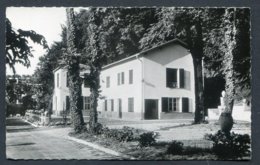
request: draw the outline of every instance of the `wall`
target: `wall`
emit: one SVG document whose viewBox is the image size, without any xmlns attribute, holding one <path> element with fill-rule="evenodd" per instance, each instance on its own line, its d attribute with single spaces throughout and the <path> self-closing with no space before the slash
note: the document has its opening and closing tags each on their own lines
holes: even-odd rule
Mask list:
<svg viewBox="0 0 260 165">
<path fill-rule="evenodd" d="M 100 95 L 101 95 L 98 102 L 98 110 L 101 114 L 101 117 L 106 117 L 119 118 L 119 110 L 118 105 L 119 107 L 118 100 L 119 98 L 122 99 L 122 118 L 125 119 L 130 119 L 134 118 L 137 119 L 141 119 L 142 104 L 141 91 L 141 63 L 138 59 L 134 59 L 127 62 L 124 62 L 120 64 L 118 64 L 112 67 L 105 69 L 102 70 L 100 78 L 101 91 Z M 114 110 L 112 113 L 110 107 L 107 111 L 104 111 L 104 103 L 106 98 L 108 100 L 113 99 L 114 101 Z M 134 112 L 128 112 L 128 98 L 130 98 L 131 97 L 135 98 L 134 99 Z M 118 85 L 117 74 L 123 72 L 124 72 L 124 84 L 120 85 Z M 133 84 L 129 84 L 129 70 L 133 70 Z M 110 78 L 110 86 L 108 89 L 106 86 L 106 77 L 109 76 Z M 108 102 L 108 106 L 109 108 L 109 104 Z"/>
<path fill-rule="evenodd" d="M 181 46 L 176 44 L 172 45 L 153 51 L 148 55 L 144 56 L 144 99 L 158 99 L 159 103 L 159 115 L 161 111 L 161 97 L 189 97 L 189 111 L 194 113 L 195 105 L 194 79 L 194 69 L 193 64 L 192 57 L 188 51 L 188 50 Z M 166 88 L 166 68 L 178 68 L 176 69 L 183 68 L 185 71 L 185 84 L 184 89 L 172 88 Z M 181 101 L 180 104 L 181 107 Z"/>
<path fill-rule="evenodd" d="M 60 115 L 60 114 L 66 107 L 66 96 L 69 96 L 69 90 L 67 86 L 66 88 L 67 76 L 67 70 L 65 69 L 59 69 L 54 73 L 55 79 L 55 85 L 53 99 L 53 114 L 56 115 Z M 82 85 L 82 96 L 90 96 L 90 92 L 89 88 L 85 88 L 83 84 Z M 59 74 L 59 87 L 57 87 L 57 74 Z M 57 97 L 57 102 L 55 105 L 55 97 Z"/>
</svg>

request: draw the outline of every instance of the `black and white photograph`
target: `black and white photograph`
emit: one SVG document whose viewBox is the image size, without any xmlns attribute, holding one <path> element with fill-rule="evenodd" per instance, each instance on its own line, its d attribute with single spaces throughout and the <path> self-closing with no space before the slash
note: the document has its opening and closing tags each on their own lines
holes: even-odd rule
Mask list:
<svg viewBox="0 0 260 165">
<path fill-rule="evenodd" d="M 250 161 L 252 156 L 251 113 L 251 43 L 251 20 L 249 7 L 176 7 L 7 7 L 5 22 L 5 63 L 6 67 L 5 88 L 6 158 L 12 160 L 135 160 L 217 160 Z"/>
</svg>

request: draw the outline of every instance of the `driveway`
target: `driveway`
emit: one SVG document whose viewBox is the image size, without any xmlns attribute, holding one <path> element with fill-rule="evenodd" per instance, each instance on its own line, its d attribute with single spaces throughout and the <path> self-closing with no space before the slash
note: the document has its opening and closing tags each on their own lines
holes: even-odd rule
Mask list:
<svg viewBox="0 0 260 165">
<path fill-rule="evenodd" d="M 6 122 L 7 127 L 6 140 L 6 155 L 8 159 L 99 159 L 121 159 L 113 155 L 108 154 L 101 151 L 79 143 L 72 141 L 67 138 L 67 135 L 71 128 L 36 128 L 25 122 L 19 118 L 8 118 Z"/>
</svg>

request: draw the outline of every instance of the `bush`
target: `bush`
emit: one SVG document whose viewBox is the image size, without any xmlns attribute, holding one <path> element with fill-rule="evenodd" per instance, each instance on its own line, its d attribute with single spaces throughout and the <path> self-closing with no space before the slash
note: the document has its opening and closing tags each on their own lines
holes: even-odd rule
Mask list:
<svg viewBox="0 0 260 165">
<path fill-rule="evenodd" d="M 167 152 L 167 154 L 179 155 L 183 153 L 183 143 L 178 141 L 172 141 L 169 145 L 166 152 Z"/>
<path fill-rule="evenodd" d="M 241 158 L 250 154 L 250 138 L 248 134 L 240 135 L 242 134 L 236 134 L 233 132 L 229 134 L 225 134 L 224 132 L 220 131 L 219 131 L 215 134 L 209 134 L 205 136 L 206 138 L 207 139 L 213 141 L 213 146 L 212 150 L 219 158 L 224 159 Z"/>
<path fill-rule="evenodd" d="M 103 125 L 100 123 L 96 123 L 94 126 L 93 132 L 95 133 L 93 134 L 102 134 L 103 132 Z"/>
<path fill-rule="evenodd" d="M 106 127 L 106 128 L 103 129 L 102 132 L 105 137 L 110 138 L 117 140 L 121 142 L 126 141 L 130 141 L 134 140 L 134 134 L 132 129 L 129 128 L 131 127 L 123 127 L 123 129 L 110 129 Z"/>
<path fill-rule="evenodd" d="M 138 138 L 139 146 L 141 147 L 145 147 L 153 145 L 156 143 L 156 140 L 155 140 L 158 135 L 159 134 L 157 134 L 154 132 L 147 132 L 142 134 L 141 133 L 139 140 Z"/>
</svg>

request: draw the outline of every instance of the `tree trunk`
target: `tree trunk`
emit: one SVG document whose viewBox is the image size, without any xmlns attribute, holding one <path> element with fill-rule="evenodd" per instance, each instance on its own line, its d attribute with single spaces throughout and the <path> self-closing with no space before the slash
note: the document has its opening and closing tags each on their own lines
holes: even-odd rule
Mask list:
<svg viewBox="0 0 260 165">
<path fill-rule="evenodd" d="M 97 125 L 98 119 L 97 109 L 98 103 L 99 92 L 100 84 L 100 73 L 101 67 L 95 66 L 97 67 L 91 66 L 90 71 L 90 75 L 92 78 L 92 80 L 90 80 L 94 83 L 91 83 L 90 87 L 91 95 L 90 94 L 91 100 L 91 108 L 90 112 L 89 127 L 91 132 L 95 133 L 96 123 Z"/>
<path fill-rule="evenodd" d="M 69 66 L 68 65 L 69 83 L 70 101 L 70 109 L 72 124 L 75 132 L 80 132 L 83 130 L 84 126 L 84 121 L 81 107 L 82 107 L 81 103 L 80 101 L 82 92 L 81 87 L 80 71 L 79 62 L 79 57 L 75 56 L 72 57 L 73 62 L 74 63 Z"/>
<path fill-rule="evenodd" d="M 224 20 L 227 20 L 227 29 L 225 32 L 225 40 L 226 48 L 224 66 L 225 64 L 225 80 L 226 82 L 225 87 L 226 95 L 224 99 L 225 107 L 225 112 L 230 112 L 232 115 L 233 104 L 234 106 L 235 86 L 234 67 L 234 58 L 236 50 L 236 34 L 237 32 L 235 23 L 236 19 L 235 17 L 236 17 L 235 13 L 236 11 L 234 8 L 232 12 L 232 10 L 226 9 L 225 16 L 226 19 Z"/>
<path fill-rule="evenodd" d="M 192 52 L 193 56 L 194 73 L 195 85 L 195 115 L 194 122 L 197 123 L 201 123 L 204 119 L 204 98 L 203 83 L 202 62 L 202 58 L 198 58 L 198 56 L 194 55 L 198 52 Z"/>
</svg>

